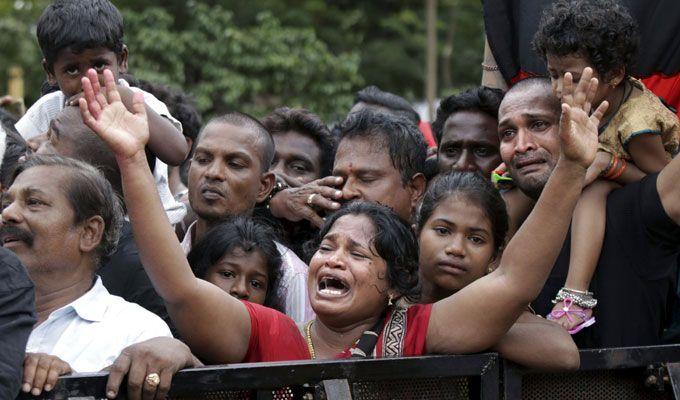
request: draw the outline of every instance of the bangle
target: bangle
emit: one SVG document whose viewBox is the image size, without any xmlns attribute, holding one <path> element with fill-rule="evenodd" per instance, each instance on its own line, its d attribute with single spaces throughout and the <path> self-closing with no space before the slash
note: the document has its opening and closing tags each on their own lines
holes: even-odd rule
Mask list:
<svg viewBox="0 0 680 400">
<path fill-rule="evenodd" d="M 609 179 L 616 171 L 618 167 L 620 162 L 620 158 L 614 155 L 612 155 L 612 159 L 611 159 L 610 163 L 606 169 L 601 175 L 601 177 L 605 179 Z"/>
<path fill-rule="evenodd" d="M 587 294 L 578 293 L 581 291 L 573 291 L 567 288 L 561 288 L 558 292 L 554 300 L 552 300 L 552 303 L 555 304 L 568 298 L 572 300 L 573 303 L 583 308 L 592 309 L 596 306 L 598 302 L 597 299 L 593 298 L 592 294 L 586 295 Z"/>
<path fill-rule="evenodd" d="M 615 161 L 617 158 L 615 155 L 611 154 L 610 160 L 606 168 L 605 168 L 600 172 L 599 177 L 603 178 L 610 173 Z"/>
<path fill-rule="evenodd" d="M 269 195 L 268 196 L 265 201 L 266 205 L 266 208 L 269 209 L 271 199 L 277 194 L 282 191 L 289 188 L 289 186 L 283 182 L 278 180 L 277 180 Z"/>
<path fill-rule="evenodd" d="M 606 179 L 612 180 L 612 181 L 617 179 L 623 174 L 627 167 L 627 162 L 624 160 L 626 159 L 621 159 L 621 163 L 618 170 L 611 176 Z"/>
<path fill-rule="evenodd" d="M 485 71 L 499 71 L 499 67 L 496 65 L 489 65 L 482 62 L 481 65 L 482 69 Z"/>
<path fill-rule="evenodd" d="M 587 291 L 583 291 L 570 288 L 566 287 L 563 287 L 562 289 L 569 292 L 573 293 L 580 294 L 588 296 L 591 296 L 595 293 L 585 290 Z"/>
</svg>

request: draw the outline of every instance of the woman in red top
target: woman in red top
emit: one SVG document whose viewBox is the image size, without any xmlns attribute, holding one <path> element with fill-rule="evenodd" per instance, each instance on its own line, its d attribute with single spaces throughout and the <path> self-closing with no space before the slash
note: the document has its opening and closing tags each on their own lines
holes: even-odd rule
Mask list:
<svg viewBox="0 0 680 400">
<path fill-rule="evenodd" d="M 384 227 L 375 225 L 367 213 L 349 211 L 329 219 L 319 249 L 311 259 L 308 283 L 311 303 L 317 317 L 303 337 L 291 319 L 275 311 L 238 300 L 211 284 L 194 277 L 160 203 L 145 157 L 144 148 L 149 136 L 144 103 L 140 96 L 135 96 L 132 113 L 128 111 L 120 100 L 111 71 L 104 70 L 105 92 L 100 93 L 97 72 L 91 69 L 83 80 L 84 98 L 79 100 L 84 122 L 105 141 L 116 155 L 120 169 L 128 212 L 143 264 L 182 336 L 197 355 L 209 363 L 303 359 L 309 358 L 312 349 L 316 358 L 332 358 L 352 347 L 364 332 L 375 329 L 389 305 L 405 294 L 393 277 L 411 274 L 410 258 L 399 257 L 415 253 L 408 241 L 391 243 L 383 249 L 379 239 Z M 401 350 L 404 355 L 428 353 L 471 353 L 487 349 L 502 337 L 541 289 L 559 252 L 567 231 L 575 204 L 581 192 L 586 169 L 593 161 L 597 148 L 597 125 L 607 105 L 603 104 L 589 118 L 590 102 L 598 82 L 585 74 L 574 94 L 572 104 L 564 104 L 559 132 L 549 132 L 558 136 L 561 144 L 560 157 L 542 194 L 531 214 L 506 248 L 499 268 L 449 297 L 430 305 L 418 305 L 408 309 Z"/>
</svg>

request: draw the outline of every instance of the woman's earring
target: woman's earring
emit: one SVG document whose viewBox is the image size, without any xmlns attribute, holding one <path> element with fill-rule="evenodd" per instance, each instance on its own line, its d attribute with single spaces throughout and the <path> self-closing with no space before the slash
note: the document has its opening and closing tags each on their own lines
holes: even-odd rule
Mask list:
<svg viewBox="0 0 680 400">
<path fill-rule="evenodd" d="M 392 295 L 389 295 L 388 298 L 388 306 L 392 306 L 393 304 L 393 299 Z"/>
</svg>

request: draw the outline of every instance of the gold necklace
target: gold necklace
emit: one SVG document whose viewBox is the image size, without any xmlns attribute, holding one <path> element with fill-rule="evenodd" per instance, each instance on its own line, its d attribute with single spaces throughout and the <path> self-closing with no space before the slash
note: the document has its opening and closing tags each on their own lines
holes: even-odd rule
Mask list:
<svg viewBox="0 0 680 400">
<path fill-rule="evenodd" d="M 311 326 L 314 321 L 315 320 L 310 320 L 305 326 L 305 332 L 308 348 L 311 358 L 312 359 L 316 359 L 315 351 L 311 336 Z"/>
</svg>

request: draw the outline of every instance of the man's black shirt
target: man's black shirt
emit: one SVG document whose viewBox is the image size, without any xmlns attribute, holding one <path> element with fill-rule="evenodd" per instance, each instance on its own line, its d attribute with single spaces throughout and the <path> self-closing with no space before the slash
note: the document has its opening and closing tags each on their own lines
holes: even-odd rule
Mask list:
<svg viewBox="0 0 680 400">
<path fill-rule="evenodd" d="M 155 290 L 142 265 L 136 245 L 134 241 L 130 222 L 125 221 L 122 230 L 117 249 L 112 255 L 104 259 L 97 273 L 101 277 L 104 287 L 112 294 L 120 297 L 129 302 L 135 303 L 161 317 L 175 334 L 173 326 L 162 299 Z"/>
<path fill-rule="evenodd" d="M 598 302 L 594 312 L 596 323 L 573 337 L 580 348 L 652 345 L 659 344 L 662 330 L 666 324 L 669 295 L 673 292 L 673 286 L 676 278 L 680 248 L 680 227 L 665 213 L 656 186 L 657 174 L 653 174 L 636 183 L 630 184 L 611 193 L 607 200 L 606 231 L 602 250 L 590 288 Z M 551 301 L 565 283 L 568 270 L 571 238 L 568 234 L 560 254 L 545 286 L 533 305 L 538 313 L 545 316 L 552 310 L 553 305 Z"/>
<path fill-rule="evenodd" d="M 18 393 L 22 380 L 23 363 L 27 341 L 36 321 L 34 286 L 26 271 L 14 253 L 4 248 L 0 248 L 0 399 L 14 399 Z"/>
</svg>

